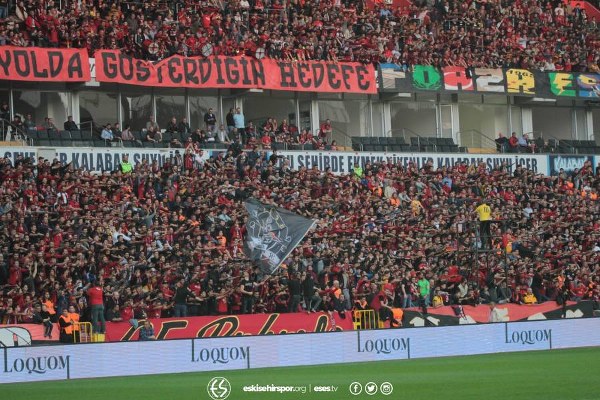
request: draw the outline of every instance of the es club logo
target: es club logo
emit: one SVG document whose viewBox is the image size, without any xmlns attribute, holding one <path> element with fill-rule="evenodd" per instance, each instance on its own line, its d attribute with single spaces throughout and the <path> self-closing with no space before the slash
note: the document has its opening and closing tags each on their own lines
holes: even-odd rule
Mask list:
<svg viewBox="0 0 600 400">
<path fill-rule="evenodd" d="M 207 391 L 212 400 L 224 400 L 228 398 L 231 392 L 231 387 L 230 383 L 226 378 L 222 377 L 213 377 L 209 382 L 207 386 Z"/>
</svg>

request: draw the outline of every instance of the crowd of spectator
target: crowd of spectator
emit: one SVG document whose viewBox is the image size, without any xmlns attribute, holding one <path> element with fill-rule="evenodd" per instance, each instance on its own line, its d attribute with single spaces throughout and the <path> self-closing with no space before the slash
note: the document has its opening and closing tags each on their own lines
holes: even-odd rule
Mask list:
<svg viewBox="0 0 600 400">
<path fill-rule="evenodd" d="M 600 277 L 600 204 L 598 200 L 600 165 L 595 168 L 588 162 L 571 176 L 563 171 L 554 178 L 504 164 L 491 171 L 484 165 L 459 164 L 434 170 L 431 166 L 377 164 L 355 165 L 351 174 L 337 175 L 314 169 L 290 170 L 287 160 L 275 152 L 243 151 L 237 146 L 208 159 L 200 149 L 191 145 L 162 164 L 143 162 L 134 166 L 126 156 L 114 172 L 95 175 L 52 160 L 0 159 L 0 322 L 5 323 L 35 322 L 47 324 L 70 307 L 85 321 L 103 305 L 107 321 L 126 321 L 152 317 L 277 312 L 311 312 L 390 307 L 461 305 L 488 303 L 528 303 L 587 299 L 598 301 Z M 242 204 L 249 196 L 319 221 L 273 276 L 264 274 L 244 256 L 243 243 L 247 214 Z M 484 247 L 476 229 L 475 207 L 485 200 L 494 219 L 504 223 L 491 223 L 491 251 L 473 251 Z M 96 292 L 91 296 L 89 286 L 104 291 L 104 304 Z"/>
<path fill-rule="evenodd" d="M 205 113 L 201 127 L 193 129 L 185 117 L 178 121 L 177 117 L 172 116 L 163 129 L 152 115 L 137 138 L 129 124 L 122 131 L 118 123 L 105 125 L 100 134 L 100 138 L 111 142 L 136 142 L 138 146 L 143 146 L 143 142 L 162 143 L 174 148 L 183 148 L 192 145 L 203 146 L 209 144 L 219 144 L 226 147 L 235 144 L 245 149 L 260 148 L 268 151 L 276 148 L 277 144 L 286 145 L 311 145 L 312 149 L 319 150 L 338 150 L 337 142 L 332 139 L 333 130 L 329 119 L 325 120 L 314 135 L 310 129 L 306 128 L 299 130 L 297 126 L 284 119 L 279 123 L 276 118 L 270 117 L 260 122 L 258 127 L 250 120 L 247 124 L 240 108 L 231 108 L 225 118 L 225 124 L 219 124 L 216 114 L 212 108 Z"/>
<path fill-rule="evenodd" d="M 211 109 L 205 114 L 203 128 L 192 129 L 184 116 L 179 123 L 176 117 L 172 117 L 168 123 L 166 129 L 161 129 L 152 116 L 142 131 L 141 140 L 135 138 L 128 124 L 122 132 L 116 123 L 114 128 L 109 123 L 104 129 L 101 138 L 113 141 L 144 141 L 158 143 L 168 143 L 170 147 L 179 148 L 186 147 L 191 144 L 201 146 L 209 144 L 219 144 L 225 146 L 236 144 L 246 149 L 259 148 L 270 151 L 280 145 L 310 145 L 313 150 L 338 150 L 337 142 L 332 139 L 331 121 L 326 120 L 314 135 L 309 128 L 299 130 L 297 126 L 289 123 L 285 118 L 279 124 L 276 118 L 270 117 L 257 126 L 251 121 L 245 124 L 243 114 L 238 107 L 237 110 L 231 109 L 226 117 L 226 124 L 216 124 L 216 114 Z M 237 117 L 235 123 L 232 117 Z"/>
<path fill-rule="evenodd" d="M 366 63 L 396 63 L 408 69 L 417 64 L 441 66 L 538 68 L 546 70 L 583 70 L 598 71 L 599 46 L 597 21 L 587 16 L 584 8 L 557 0 L 498 1 L 472 0 L 465 1 L 447 0 L 413 1 L 410 5 L 394 6 L 385 2 L 375 2 L 368 6 L 364 0 L 321 1 L 314 0 L 156 1 L 141 1 L 121 2 L 100 0 L 72 2 L 21 0 L 9 7 L 0 7 L 0 45 L 86 48 L 91 57 L 97 49 L 118 49 L 139 58 L 158 60 L 177 54 L 185 56 L 238 55 L 293 60 L 359 61 Z"/>
<path fill-rule="evenodd" d="M 94 137 L 116 145 L 126 142 L 133 142 L 136 147 L 143 147 L 144 142 L 157 143 L 176 148 L 183 148 L 191 143 L 201 146 L 213 143 L 228 146 L 236 142 L 246 149 L 258 147 L 269 151 L 278 144 L 309 146 L 316 150 L 338 150 L 339 146 L 333 138 L 333 129 L 330 119 L 323 121 L 314 134 L 309 128 L 300 129 L 294 124 L 285 119 L 278 122 L 276 118 L 270 117 L 258 122 L 258 127 L 251 121 L 247 122 L 241 108 L 231 108 L 226 115 L 224 124 L 218 123 L 219 119 L 215 111 L 211 108 L 207 109 L 200 127 L 192 128 L 186 117 L 179 119 L 174 115 L 161 126 L 151 114 L 145 125 L 132 128 L 130 124 L 126 124 L 123 129 L 118 122 L 106 124 L 98 128 L 98 132 Z M 61 132 L 73 132 L 81 130 L 79 126 L 74 120 L 72 116 L 68 116 L 61 130 L 56 125 L 52 117 L 45 117 L 43 122 L 36 122 L 29 113 L 23 116 L 17 112 L 11 121 L 8 102 L 3 102 L 0 106 L 0 120 L 10 121 L 10 125 L 3 126 L 2 134 L 5 135 L 9 128 L 16 134 L 30 136 L 39 131 L 46 132 L 50 138 L 60 138 Z"/>
</svg>

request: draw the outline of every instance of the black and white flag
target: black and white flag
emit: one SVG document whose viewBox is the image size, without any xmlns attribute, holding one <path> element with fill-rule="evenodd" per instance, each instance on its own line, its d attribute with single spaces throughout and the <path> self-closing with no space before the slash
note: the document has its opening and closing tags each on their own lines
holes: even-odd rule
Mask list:
<svg viewBox="0 0 600 400">
<path fill-rule="evenodd" d="M 304 237 L 316 221 L 301 216 L 282 208 L 261 203 L 255 199 L 249 199 L 244 203 L 249 215 L 249 219 L 246 225 L 247 232 L 244 245 L 244 249 L 247 256 L 260 266 L 261 270 L 265 273 L 270 274 L 277 270 L 282 263 Z"/>
</svg>

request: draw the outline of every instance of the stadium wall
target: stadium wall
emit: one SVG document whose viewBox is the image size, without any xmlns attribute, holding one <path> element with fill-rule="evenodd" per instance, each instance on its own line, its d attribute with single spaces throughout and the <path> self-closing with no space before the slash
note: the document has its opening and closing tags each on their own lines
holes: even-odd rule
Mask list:
<svg viewBox="0 0 600 400">
<path fill-rule="evenodd" d="M 510 173 L 517 166 L 522 166 L 539 174 L 556 175 L 562 167 L 567 173 L 582 167 L 585 161 L 592 161 L 595 166 L 600 160 L 600 156 L 579 155 L 511 154 L 478 154 L 367 152 L 319 151 L 282 151 L 278 153 L 290 161 L 291 168 L 296 170 L 302 167 L 312 168 L 314 166 L 323 171 L 329 168 L 331 172 L 338 174 L 350 173 L 355 163 L 363 166 L 367 162 L 380 162 L 385 161 L 391 164 L 400 164 L 406 166 L 413 161 L 420 168 L 430 161 L 434 168 L 453 166 L 460 161 L 469 164 L 485 162 L 489 169 L 497 168 L 503 161 L 507 163 Z M 58 147 L 54 148 L 36 147 L 0 147 L 0 156 L 9 159 L 13 162 L 21 155 L 27 158 L 43 157 L 50 160 L 55 158 L 64 163 L 73 163 L 73 167 L 92 172 L 113 171 L 119 164 L 124 154 L 128 154 L 130 160 L 134 165 L 145 160 L 151 163 L 156 160 L 160 166 L 171 156 L 182 149 L 85 148 L 81 147 Z M 205 159 L 223 152 L 222 150 L 204 150 Z"/>
<path fill-rule="evenodd" d="M 596 346 L 600 346 L 600 335 L 589 334 L 600 330 L 600 318 L 589 319 L 522 322 L 412 329 L 372 330 L 333 333 L 193 339 L 150 342 L 129 342 L 30 347 L 4 348 L 0 368 L 0 383 L 24 382 L 148 374 L 193 372 L 310 365 L 451 356 Z"/>
</svg>

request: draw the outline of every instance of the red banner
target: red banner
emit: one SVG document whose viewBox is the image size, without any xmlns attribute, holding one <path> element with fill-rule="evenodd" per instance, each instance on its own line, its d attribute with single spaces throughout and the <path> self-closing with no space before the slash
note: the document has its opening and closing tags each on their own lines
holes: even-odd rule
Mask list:
<svg viewBox="0 0 600 400">
<path fill-rule="evenodd" d="M 233 57 L 221 56 L 199 57 L 190 57 L 174 56 L 155 63 L 133 58 L 114 50 L 98 50 L 95 55 L 96 81 L 147 86 L 202 88 L 235 88 L 285 90 L 289 91 L 377 93 L 374 66 L 357 63 L 339 63 L 312 61 L 299 61 L 291 62 L 268 59 L 257 59 L 239 56 Z"/>
<path fill-rule="evenodd" d="M 151 319 L 156 337 L 160 339 L 177 339 L 201 337 L 214 337 L 252 335 L 266 335 L 331 331 L 332 327 L 330 319 L 326 313 L 305 314 L 301 313 L 275 314 L 260 314 L 175 318 Z M 107 322 L 106 341 L 121 341 L 138 340 L 138 330 L 127 322 L 113 323 Z M 351 313 L 347 312 L 344 320 L 335 313 L 336 330 L 353 330 Z"/>
<path fill-rule="evenodd" d="M 0 49 L 0 79 L 19 81 L 71 82 L 86 82 L 90 80 L 90 65 L 87 50 L 83 49 L 59 49 L 37 48 L 27 48 L 8 46 L 2 46 Z"/>
<path fill-rule="evenodd" d="M 215 337 L 253 335 L 267 335 L 331 331 L 332 325 L 327 313 L 303 314 L 305 313 L 281 314 L 260 314 L 156 319 L 151 319 L 157 339 L 180 339 L 200 337 Z M 550 301 L 541 304 L 531 305 L 504 304 L 497 306 L 501 319 L 506 322 L 529 320 L 558 319 L 562 314 L 561 307 L 554 302 Z M 490 311 L 489 305 L 463 306 L 464 316 L 458 318 L 452 306 L 428 309 L 428 319 L 438 326 L 455 325 L 461 323 L 488 323 Z M 127 322 L 112 323 L 107 321 L 106 342 L 138 340 L 139 336 L 137 329 Z M 567 318 L 592 317 L 592 302 L 568 302 Z M 55 324 L 51 339 L 43 338 L 43 326 L 39 324 L 21 324 L 16 326 L 27 329 L 31 334 L 33 341 L 58 340 L 59 326 Z M 405 309 L 403 321 L 403 327 L 416 327 L 425 325 L 420 308 Z M 335 313 L 336 330 L 353 330 L 351 312 L 347 312 L 345 320 Z M 464 322 L 458 320 L 464 318 Z"/>
<path fill-rule="evenodd" d="M 58 341 L 59 339 L 60 329 L 58 324 L 54 324 L 54 326 L 51 334 L 51 338 L 46 338 L 44 335 L 44 326 L 41 324 L 32 324 L 26 323 L 28 324 L 8 325 L 0 325 L 0 329 L 3 328 L 13 328 L 17 327 L 22 328 L 28 331 L 32 341 L 49 341 L 47 340 Z"/>
<path fill-rule="evenodd" d="M 538 320 L 543 319 L 547 319 L 546 313 L 561 310 L 562 307 L 552 300 L 541 304 L 524 305 L 512 304 L 499 304 L 495 307 L 499 310 L 499 314 L 505 322 L 512 322 L 533 319 Z M 461 307 L 465 316 L 470 318 L 477 323 L 485 323 L 489 322 L 490 309 L 489 305 L 470 306 L 466 305 Z M 428 314 L 434 316 L 445 316 L 456 317 L 455 309 L 451 306 L 436 308 L 428 308 Z M 583 303 L 572 302 L 568 301 L 567 305 L 572 306 Z M 412 308 L 407 310 L 420 312 L 420 308 Z M 409 311 L 404 315 L 412 315 Z M 579 317 L 585 315 L 573 315 Z"/>
</svg>

